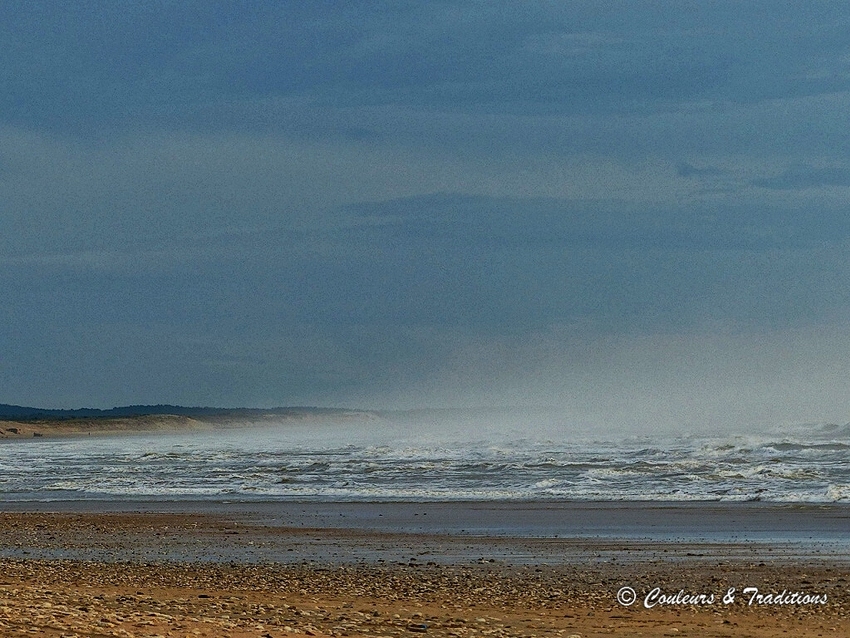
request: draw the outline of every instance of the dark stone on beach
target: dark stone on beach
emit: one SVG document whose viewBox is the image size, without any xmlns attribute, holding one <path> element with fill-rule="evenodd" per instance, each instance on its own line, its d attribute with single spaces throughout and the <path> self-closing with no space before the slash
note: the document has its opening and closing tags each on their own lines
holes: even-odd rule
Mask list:
<svg viewBox="0 0 850 638">
<path fill-rule="evenodd" d="M 14 434 L 18 434 L 19 432 L 18 428 L 13 427 L 11 428 L 7 428 L 7 430 L 6 431 Z"/>
<path fill-rule="evenodd" d="M 42 433 L 38 432 L 33 432 L 33 437 L 42 437 L 43 435 Z"/>
</svg>

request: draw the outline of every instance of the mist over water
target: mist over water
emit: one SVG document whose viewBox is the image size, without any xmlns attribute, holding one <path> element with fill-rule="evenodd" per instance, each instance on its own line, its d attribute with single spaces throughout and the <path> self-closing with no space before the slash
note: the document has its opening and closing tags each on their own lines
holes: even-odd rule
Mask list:
<svg viewBox="0 0 850 638">
<path fill-rule="evenodd" d="M 441 364 L 430 370 L 431 360 L 411 362 L 402 370 L 377 371 L 386 394 L 336 398 L 331 404 L 359 407 L 389 406 L 405 408 L 444 406 L 526 406 L 518 409 L 475 413 L 465 423 L 461 413 L 444 412 L 444 431 L 451 428 L 519 430 L 528 436 L 559 439 L 578 435 L 594 437 L 768 432 L 790 424 L 850 422 L 850 324 L 838 322 L 816 326 L 763 330 L 717 326 L 678 332 L 637 334 L 603 334 L 573 326 L 550 326 L 531 335 L 524 333 L 510 338 L 462 339 L 434 348 Z M 436 427 L 440 414 L 422 414 L 423 420 Z M 412 369 L 418 375 L 407 384 L 403 383 Z M 427 431 L 426 423 L 415 426 Z"/>
<path fill-rule="evenodd" d="M 511 412 L 485 411 L 430 411 L 382 414 L 347 419 L 292 422 L 203 432 L 74 438 L 0 444 L 0 497 L 6 500 L 134 500 L 289 501 L 308 500 L 365 501 L 478 500 L 697 500 L 799 502 L 850 501 L 850 427 L 825 424 L 795 426 L 748 434 L 679 435 L 572 433 L 551 414 Z"/>
</svg>

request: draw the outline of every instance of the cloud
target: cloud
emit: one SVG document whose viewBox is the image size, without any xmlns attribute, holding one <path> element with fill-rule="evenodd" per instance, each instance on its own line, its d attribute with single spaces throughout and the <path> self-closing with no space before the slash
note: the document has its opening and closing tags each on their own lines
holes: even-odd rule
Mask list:
<svg viewBox="0 0 850 638">
<path fill-rule="evenodd" d="M 850 87 L 845 55 L 848 44 L 841 8 L 773 8 L 770 29 L 763 28 L 764 9 L 722 3 L 700 13 L 685 5 L 660 8 L 652 2 L 622 3 L 609 12 L 586 6 L 438 3 L 423 5 L 352 3 L 332 8 L 290 2 L 249 6 L 191 2 L 110 9 L 80 5 L 71 9 L 50 5 L 0 10 L 3 39 L 11 43 L 4 61 L 4 93 L 0 100 L 0 112 L 7 123 L 85 132 L 143 126 L 190 127 L 240 126 L 227 112 L 254 112 L 263 127 L 274 123 L 253 106 L 276 100 L 302 99 L 316 109 L 337 110 L 368 107 L 494 115 L 630 115 L 672 111 L 708 100 L 734 105 L 839 93 Z"/>
<path fill-rule="evenodd" d="M 12 403 L 66 389 L 52 401 L 233 403 L 340 402 L 415 395 L 418 386 L 441 402 L 586 394 L 598 398 L 628 387 L 606 413 L 627 409 L 631 396 L 649 415 L 654 391 L 671 393 L 690 356 L 700 363 L 687 389 L 734 357 L 739 344 L 723 342 L 716 362 L 709 357 L 717 333 L 777 334 L 771 352 L 780 352 L 782 337 L 847 315 L 850 220 L 846 214 L 850 48 L 845 7 L 724 3 L 697 10 L 691 5 L 648 2 L 544 4 L 484 3 L 198 3 L 0 6 L 0 37 L 7 45 L 0 75 L 0 281 L 8 299 L 0 308 L 0 377 Z M 663 383 L 640 385 L 662 362 L 653 351 L 680 361 Z M 720 397 L 747 385 L 742 372 L 733 383 L 712 382 Z M 700 335 L 698 353 L 682 353 L 693 335 Z M 575 413 L 592 414 L 591 401 Z"/>
<path fill-rule="evenodd" d="M 816 167 L 805 165 L 794 165 L 779 175 L 753 180 L 752 185 L 773 190 L 796 190 L 815 189 L 827 187 L 850 187 L 850 169 L 842 166 L 822 167 Z"/>
<path fill-rule="evenodd" d="M 850 237 L 850 223 L 840 209 L 826 209 L 818 212 L 818 224 L 811 224 L 812 211 L 790 208 L 776 208 L 767 211 L 717 204 L 683 208 L 622 200 L 495 197 L 442 193 L 351 205 L 345 210 L 368 223 L 354 228 L 362 233 L 413 241 L 454 241 L 470 247 L 488 245 L 504 247 L 547 246 L 596 248 L 615 251 L 642 250 L 690 251 L 697 250 L 763 250 L 804 247 L 814 242 L 838 242 Z M 708 175 L 715 175 L 715 169 L 706 169 Z"/>
<path fill-rule="evenodd" d="M 709 166 L 698 168 L 687 162 L 679 162 L 676 167 L 676 171 L 678 176 L 686 178 L 715 177 L 722 175 L 723 171 L 717 167 L 713 166 Z"/>
</svg>

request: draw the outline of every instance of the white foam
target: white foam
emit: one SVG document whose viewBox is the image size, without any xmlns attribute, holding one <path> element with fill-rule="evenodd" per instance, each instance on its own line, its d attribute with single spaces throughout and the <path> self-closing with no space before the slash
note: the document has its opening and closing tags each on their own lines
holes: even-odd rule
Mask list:
<svg viewBox="0 0 850 638">
<path fill-rule="evenodd" d="M 337 426 L 317 432 L 305 426 L 275 430 L 274 437 L 247 430 L 170 435 L 54 440 L 40 444 L 3 445 L 0 460 L 0 497 L 10 499 L 33 498 L 48 493 L 59 498 L 95 498 L 99 496 L 163 498 L 244 498 L 372 500 L 486 499 L 701 500 L 764 500 L 782 502 L 829 502 L 850 500 L 850 447 L 841 428 L 823 427 L 741 436 L 704 437 L 692 436 L 654 438 L 643 436 L 611 441 L 585 439 L 537 440 L 527 438 L 463 439 L 455 432 L 455 440 L 418 440 L 410 431 L 371 425 L 372 431 L 351 430 L 341 435 Z"/>
</svg>

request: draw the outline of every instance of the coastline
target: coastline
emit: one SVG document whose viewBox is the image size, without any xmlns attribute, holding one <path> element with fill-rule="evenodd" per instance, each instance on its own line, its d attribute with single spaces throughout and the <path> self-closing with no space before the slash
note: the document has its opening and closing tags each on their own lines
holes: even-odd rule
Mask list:
<svg viewBox="0 0 850 638">
<path fill-rule="evenodd" d="M 842 548 L 824 552 L 821 544 L 798 537 L 803 520 L 813 521 L 804 532 L 846 521 L 847 507 L 748 504 L 564 503 L 554 510 L 574 519 L 571 533 L 548 536 L 507 532 L 514 524 L 463 532 L 445 525 L 453 517 L 511 516 L 529 518 L 529 511 L 552 511 L 551 504 L 496 503 L 475 511 L 457 503 L 273 503 L 258 508 L 256 503 L 5 503 L 0 514 L 0 629 L 7 635 L 26 635 L 25 626 L 51 629 L 44 635 L 101 630 L 107 635 L 136 636 L 171 635 L 287 636 L 296 635 L 400 636 L 418 632 L 438 636 L 634 636 L 700 635 L 705 636 L 850 635 L 847 588 L 850 581 L 850 555 Z M 773 541 L 710 538 L 699 530 L 744 520 L 756 521 L 755 528 L 773 522 Z M 784 592 L 827 596 L 825 604 L 748 604 L 745 587 L 776 595 Z M 713 596 L 712 603 L 692 604 L 682 601 L 647 608 L 642 601 L 655 588 L 672 598 L 678 594 Z M 627 537 L 611 535 L 593 524 L 593 510 L 599 520 L 642 518 Z M 676 537 L 653 533 L 653 522 L 676 520 L 676 512 L 702 525 L 680 528 Z M 619 603 L 616 595 L 624 587 L 634 588 L 638 600 L 630 606 Z M 729 588 L 735 588 L 735 601 L 721 602 Z M 421 527 L 419 519 L 431 517 L 435 522 Z"/>
<path fill-rule="evenodd" d="M 253 498 L 246 493 L 198 498 L 74 498 L 74 489 L 27 490 L 27 472 L 19 472 L 20 489 L 0 506 L 0 635 L 217 636 L 272 638 L 295 635 L 396 636 L 424 633 L 434 636 L 713 636 L 850 635 L 850 537 L 850 503 L 687 500 L 405 500 Z M 272 421 L 148 414 L 142 417 L 51 420 L 51 432 L 36 430 L 45 422 L 25 422 L 29 430 L 2 422 L 7 443 L 39 455 L 37 441 L 93 435 L 110 437 L 248 428 L 268 426 Z M 282 420 L 287 423 L 329 419 L 306 412 Z M 746 588 L 755 588 L 771 602 L 750 603 Z M 617 595 L 632 588 L 636 601 L 626 606 Z M 46 466 L 40 470 L 48 477 L 63 467 Z M 124 445 L 125 439 L 97 442 L 92 444 Z"/>
<path fill-rule="evenodd" d="M 176 415 L 147 415 L 141 416 L 110 418 L 91 418 L 52 420 L 0 420 L 0 441 L 29 441 L 41 439 L 79 437 L 95 435 L 104 436 L 132 435 L 138 433 L 160 432 L 164 433 L 206 430 L 213 429 L 214 424 L 189 417 Z"/>
<path fill-rule="evenodd" d="M 185 413 L 175 414 L 164 412 L 145 413 L 116 416 L 94 416 L 51 418 L 47 417 L 29 418 L 0 418 L 0 441 L 16 441 L 93 436 L 129 436 L 149 433 L 178 434 L 186 432 L 231 429 L 261 428 L 284 423 L 300 423 L 313 421 L 330 422 L 378 418 L 374 412 L 343 409 L 319 408 L 283 408 L 267 411 L 256 409 L 199 409 L 183 408 Z"/>
</svg>

